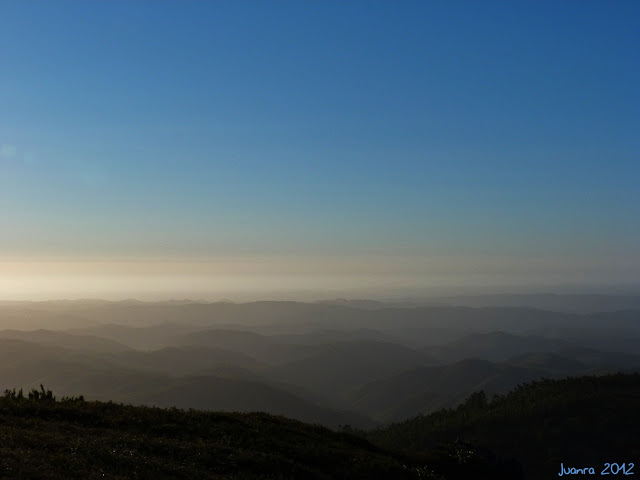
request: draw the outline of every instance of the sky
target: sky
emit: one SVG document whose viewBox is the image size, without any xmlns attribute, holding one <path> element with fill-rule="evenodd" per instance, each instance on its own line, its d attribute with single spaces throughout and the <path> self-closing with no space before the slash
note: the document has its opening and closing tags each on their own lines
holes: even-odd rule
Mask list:
<svg viewBox="0 0 640 480">
<path fill-rule="evenodd" d="M 256 296 L 317 292 L 318 296 L 338 294 L 416 294 L 447 289 L 451 292 L 640 289 L 640 3 L 632 1 L 446 2 L 310 1 L 155 1 L 8 1 L 0 3 L 0 293 L 2 298 L 113 297 L 229 297 L 242 290 Z"/>
</svg>

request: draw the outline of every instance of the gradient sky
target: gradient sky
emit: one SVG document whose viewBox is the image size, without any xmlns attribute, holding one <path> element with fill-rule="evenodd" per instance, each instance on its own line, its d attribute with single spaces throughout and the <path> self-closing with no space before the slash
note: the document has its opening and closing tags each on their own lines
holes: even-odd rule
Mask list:
<svg viewBox="0 0 640 480">
<path fill-rule="evenodd" d="M 231 292 L 250 276 L 254 289 L 279 289 L 452 287 L 541 288 L 576 285 L 638 287 L 640 281 L 640 3 L 632 1 L 311 2 L 251 1 L 234 2 L 16 1 L 0 3 L 0 285 L 5 297 L 113 295 L 128 297 L 181 285 L 181 293 L 215 297 L 217 291 Z"/>
</svg>

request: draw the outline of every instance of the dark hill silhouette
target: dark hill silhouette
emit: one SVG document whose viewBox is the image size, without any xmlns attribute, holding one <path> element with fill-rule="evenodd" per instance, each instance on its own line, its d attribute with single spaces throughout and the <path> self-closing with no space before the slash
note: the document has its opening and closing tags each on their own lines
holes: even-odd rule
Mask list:
<svg viewBox="0 0 640 480">
<path fill-rule="evenodd" d="M 220 347 L 225 349 L 247 353 L 254 352 L 259 352 L 269 348 L 277 342 L 266 336 L 256 333 L 247 331 L 226 329 L 211 329 L 209 330 L 202 330 L 188 334 L 183 337 L 179 337 L 174 340 L 175 344 L 192 345 L 199 345 L 211 347 Z"/>
<path fill-rule="evenodd" d="M 173 380 L 165 386 L 152 391 L 133 396 L 133 402 L 163 407 L 193 408 L 201 410 L 240 412 L 262 411 L 277 415 L 284 415 L 302 421 L 336 428 L 340 425 L 348 424 L 362 428 L 370 427 L 374 424 L 369 418 L 353 413 L 334 410 L 316 405 L 301 397 L 282 388 L 253 380 L 210 376 L 193 376 Z"/>
<path fill-rule="evenodd" d="M 522 382 L 548 378 L 597 374 L 609 374 L 621 371 L 632 372 L 640 368 L 640 356 L 607 352 L 575 347 L 563 350 L 558 353 L 532 352 L 515 356 L 503 362 L 492 362 L 480 359 L 466 359 L 450 364 L 439 366 L 416 368 L 365 384 L 350 391 L 345 407 L 369 415 L 380 421 L 400 420 L 419 413 L 429 413 L 439 408 L 456 406 L 472 391 L 483 390 L 489 395 L 506 392 Z"/>
<path fill-rule="evenodd" d="M 307 334 L 315 330 L 356 331 L 360 329 L 374 330 L 394 341 L 416 348 L 449 342 L 468 334 L 498 331 L 519 335 L 535 335 L 570 341 L 577 341 L 582 345 L 603 350 L 614 349 L 631 353 L 640 338 L 640 312 L 631 310 L 584 315 L 545 311 L 532 308 L 487 307 L 483 308 L 441 306 L 365 308 L 321 303 L 279 302 L 256 302 L 243 304 L 223 303 L 123 302 L 35 302 L 5 303 L 0 306 L 0 328 L 42 328 L 53 329 L 79 327 L 70 333 L 102 336 L 136 348 L 156 349 L 167 346 L 178 346 L 173 339 L 199 330 L 216 329 L 243 330 L 268 335 Z M 153 327 L 147 331 L 143 329 L 127 331 L 123 327 Z M 101 324 L 117 324 L 121 327 L 96 327 Z M 579 336 L 579 331 L 592 333 Z M 607 347 L 601 342 L 606 339 Z M 625 346 L 617 349 L 616 344 Z"/>
<path fill-rule="evenodd" d="M 543 380 L 519 386 L 507 394 L 489 401 L 483 393 L 475 393 L 456 409 L 439 411 L 387 426 L 366 434 L 367 438 L 382 446 L 418 452 L 443 442 L 465 441 L 500 452 L 504 456 L 513 456 L 522 464 L 526 479 L 558 478 L 561 463 L 568 467 L 594 466 L 598 475 L 605 466 L 604 462 L 634 462 L 639 454 L 637 433 L 640 428 L 640 412 L 637 405 L 640 394 L 640 373 L 627 375 L 621 374 L 579 377 L 556 380 Z"/>
<path fill-rule="evenodd" d="M 611 320 L 618 320 L 613 328 L 608 326 L 608 320 L 604 319 L 600 322 L 603 326 L 588 325 L 584 326 L 579 325 L 571 327 L 560 325 L 533 328 L 527 333 L 552 339 L 566 339 L 582 346 L 600 350 L 622 352 L 633 354 L 637 353 L 640 342 L 640 333 L 634 323 L 640 324 L 640 315 L 628 312 L 611 314 Z"/>
<path fill-rule="evenodd" d="M 31 399 L 20 397 L 20 392 L 8 391 L 0 401 L 3 416 L 0 426 L 3 477 L 51 479 L 120 478 L 144 478 L 163 479 L 186 478 L 296 479 L 315 480 L 336 479 L 463 480 L 473 473 L 475 479 L 518 480 L 518 466 L 512 464 L 507 467 L 489 452 L 482 452 L 469 445 L 444 446 L 426 455 L 406 455 L 380 448 L 357 436 L 262 413 L 247 414 L 170 410 L 85 401 L 81 398 L 58 399 L 43 387 L 44 396 Z"/>
<path fill-rule="evenodd" d="M 545 373 L 545 376 L 551 377 L 564 376 L 575 376 L 583 374 L 595 367 L 571 357 L 571 350 L 565 351 L 570 355 L 566 356 L 555 353 L 539 352 L 527 353 L 515 356 L 508 359 L 507 363 L 514 366 L 530 369 L 534 369 Z"/>
<path fill-rule="evenodd" d="M 262 369 L 262 364 L 254 359 L 244 354 L 220 348 L 190 346 L 188 347 L 168 347 L 148 352 L 130 351 L 106 357 L 112 364 L 144 371 L 164 372 L 173 375 L 184 375 L 198 373 L 220 367 L 227 366 L 233 366 L 240 369 L 257 370 Z"/>
<path fill-rule="evenodd" d="M 128 346 L 132 348 L 144 350 L 154 350 L 169 346 L 175 346 L 175 338 L 183 336 L 187 334 L 198 330 L 202 330 L 202 326 L 178 323 L 164 323 L 143 327 L 136 327 L 118 324 L 107 323 L 109 324 L 96 325 L 79 329 L 71 329 L 68 333 L 79 334 L 83 333 L 113 340 Z"/>
<path fill-rule="evenodd" d="M 438 297 L 433 301 L 455 306 L 482 307 L 526 307 L 568 313 L 585 313 L 614 312 L 624 310 L 633 310 L 640 311 L 640 295 L 565 294 L 509 294 Z"/>
<path fill-rule="evenodd" d="M 312 345 L 351 341 L 372 341 L 398 343 L 396 338 L 391 335 L 369 328 L 358 328 L 348 330 L 328 329 L 314 330 L 307 333 L 291 334 L 278 334 L 270 337 L 280 343 L 306 345 Z"/>
<path fill-rule="evenodd" d="M 429 347 L 424 350 L 442 362 L 447 363 L 458 361 L 467 358 L 480 358 L 492 361 L 503 361 L 515 355 L 531 352 L 557 352 L 571 348 L 576 345 L 564 340 L 553 339 L 537 336 L 527 336 L 515 335 L 500 331 L 472 334 L 446 344 L 434 347 Z"/>
<path fill-rule="evenodd" d="M 45 383 L 62 394 L 83 394 L 95 399 L 134 400 L 176 386 L 186 378 L 209 377 L 224 396 L 224 389 L 245 385 L 247 392 L 271 389 L 300 399 L 303 403 L 339 412 L 358 410 L 360 414 L 381 419 L 396 419 L 459 402 L 476 388 L 484 388 L 491 394 L 532 378 L 608 372 L 640 368 L 640 361 L 636 355 L 639 338 L 637 312 L 628 311 L 586 315 L 546 312 L 529 308 L 407 307 L 356 308 L 352 306 L 285 302 L 257 302 L 245 304 L 182 302 L 122 302 L 82 301 L 78 302 L 35 302 L 0 304 L 0 323 L 13 315 L 13 319 L 32 317 L 37 321 L 87 321 L 86 327 L 60 332 L 51 330 L 30 332 L 4 331 L 5 335 L 29 341 L 0 339 L 0 387 L 30 387 Z M 595 348 L 583 339 L 612 346 L 611 352 Z M 488 359 L 492 362 L 457 362 L 475 357 Z"/>
<path fill-rule="evenodd" d="M 57 331 L 41 329 L 33 331 L 7 330 L 0 331 L 0 339 L 14 339 L 77 350 L 92 352 L 108 352 L 112 353 L 128 351 L 130 348 L 121 343 L 94 335 L 78 335 Z"/>
<path fill-rule="evenodd" d="M 190 355 L 199 356 L 206 352 L 199 348 L 192 350 L 169 349 L 151 353 L 135 352 L 132 357 L 128 351 L 121 357 L 82 354 L 72 350 L 16 340 L 0 340 L 0 389 L 13 388 L 31 389 L 41 384 L 54 385 L 59 394 L 70 396 L 85 395 L 87 399 L 107 399 L 131 403 L 140 403 L 222 410 L 263 411 L 279 414 L 285 413 L 290 417 L 327 425 L 350 424 L 364 426 L 370 425 L 371 421 L 364 416 L 330 407 L 335 404 L 323 401 L 324 407 L 318 406 L 311 396 L 298 386 L 287 386 L 259 377 L 255 377 L 243 370 L 228 371 L 221 375 L 209 374 L 198 376 L 173 376 L 181 369 L 188 370 Z M 142 370 L 138 364 L 148 362 L 148 371 Z M 196 362 L 193 367 L 196 371 L 203 366 Z"/>
<path fill-rule="evenodd" d="M 356 385 L 395 373 L 417 365 L 426 365 L 433 364 L 434 360 L 429 356 L 417 351 L 394 343 L 369 341 L 343 342 L 319 346 L 314 353 L 303 358 L 270 369 L 266 372 L 271 377 L 285 382 L 299 385 L 322 394 L 339 398 L 343 397 L 346 391 Z"/>
<path fill-rule="evenodd" d="M 483 389 L 491 393 L 505 392 L 522 382 L 542 378 L 547 372 L 540 369 L 518 367 L 507 364 L 500 364 L 478 359 L 467 359 L 450 365 L 416 368 L 365 384 L 349 392 L 350 407 L 373 417 L 380 421 L 400 420 L 421 413 L 428 413 L 441 408 L 456 405 L 464 400 L 470 392 Z"/>
</svg>

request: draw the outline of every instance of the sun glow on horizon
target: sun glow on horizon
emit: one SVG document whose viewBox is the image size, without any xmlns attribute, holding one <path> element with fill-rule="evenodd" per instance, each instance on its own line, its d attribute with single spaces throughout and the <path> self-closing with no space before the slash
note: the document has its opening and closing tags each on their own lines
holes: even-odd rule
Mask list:
<svg viewBox="0 0 640 480">
<path fill-rule="evenodd" d="M 612 280 L 599 283 L 600 287 L 608 288 L 614 285 L 633 285 L 633 270 L 619 263 L 573 262 L 560 263 L 557 259 L 433 257 L 371 256 L 333 257 L 256 256 L 192 259 L 40 259 L 6 259 L 0 262 L 0 300 L 29 300 L 89 298 L 154 300 L 176 298 L 198 298 L 217 301 L 223 298 L 252 299 L 266 298 L 321 299 L 330 296 L 358 295 L 379 296 L 417 294 L 434 294 L 487 291 L 501 293 L 534 289 L 573 287 L 592 288 L 597 285 L 589 281 L 597 271 L 601 278 Z"/>
</svg>

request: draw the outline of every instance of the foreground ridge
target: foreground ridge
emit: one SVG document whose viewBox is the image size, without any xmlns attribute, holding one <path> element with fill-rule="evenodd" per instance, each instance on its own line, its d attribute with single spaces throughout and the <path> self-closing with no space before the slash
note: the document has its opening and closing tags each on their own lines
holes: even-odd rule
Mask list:
<svg viewBox="0 0 640 480">
<path fill-rule="evenodd" d="M 637 462 L 640 451 L 637 434 L 640 429 L 640 373 L 619 374 L 573 377 L 557 380 L 547 379 L 520 385 L 507 394 L 488 399 L 483 391 L 476 392 L 457 408 L 445 409 L 367 432 L 360 432 L 363 437 L 384 448 L 390 448 L 411 452 L 424 452 L 443 442 L 465 441 L 515 459 L 521 464 L 527 479 L 550 478 L 558 476 L 562 465 L 591 467 L 599 473 L 609 463 Z"/>
<path fill-rule="evenodd" d="M 0 401 L 0 478 L 111 478 L 115 479 L 136 478 L 238 478 L 373 479 L 377 478 L 444 479 L 464 478 L 466 471 L 487 472 L 487 478 L 509 478 L 491 466 L 486 457 L 466 445 L 444 447 L 442 459 L 427 464 L 421 456 L 404 455 L 380 448 L 357 436 L 262 413 L 222 413 L 134 406 L 105 402 L 86 401 L 81 397 L 56 399 L 52 392 L 42 387 L 25 396 L 22 391 L 8 390 Z M 460 468 L 452 470 L 450 463 Z"/>
</svg>

